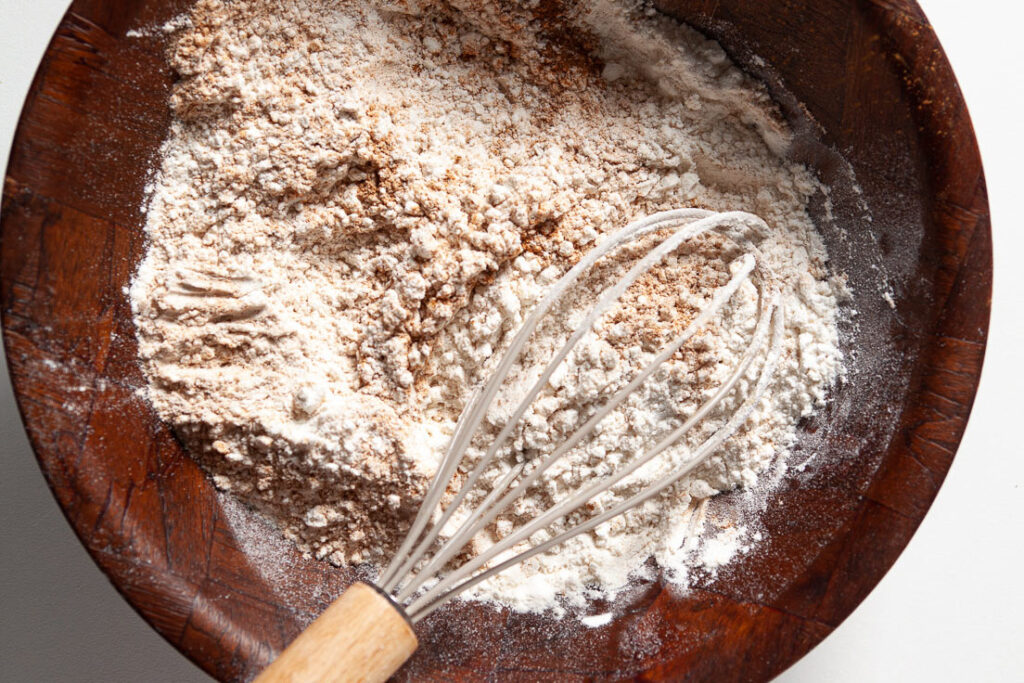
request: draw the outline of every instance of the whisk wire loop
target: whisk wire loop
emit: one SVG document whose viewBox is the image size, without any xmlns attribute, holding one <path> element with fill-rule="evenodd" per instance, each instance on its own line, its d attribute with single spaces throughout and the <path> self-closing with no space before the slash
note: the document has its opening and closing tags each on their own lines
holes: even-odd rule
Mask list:
<svg viewBox="0 0 1024 683">
<path fill-rule="evenodd" d="M 408 604 L 407 612 L 414 621 L 424 618 L 447 600 L 515 564 L 547 550 L 653 498 L 694 470 L 742 425 L 765 392 L 777 362 L 784 317 L 775 281 L 760 255 L 755 241 L 767 234 L 767 226 L 756 216 L 742 212 L 714 213 L 694 208 L 657 213 L 628 225 L 594 248 L 559 280 L 531 312 L 483 388 L 475 391 L 456 425 L 454 435 L 409 532 L 378 584 L 402 603 L 423 592 Z M 641 275 L 675 251 L 682 243 L 713 229 L 746 251 L 737 261 L 727 284 L 715 290 L 710 302 L 681 333 L 553 452 L 531 463 L 518 462 L 501 477 L 478 506 L 441 545 L 434 556 L 416 571 L 461 504 L 477 484 L 523 416 L 574 347 L 599 319 Z M 758 314 L 751 342 L 729 377 L 685 422 L 628 465 L 552 506 L 549 510 L 439 580 L 437 575 L 492 521 L 539 480 L 543 473 L 590 434 L 596 426 L 668 360 L 723 307 L 753 273 L 758 296 Z M 604 292 L 563 345 L 550 360 L 449 503 L 436 515 L 436 508 L 490 406 L 540 320 L 583 274 L 610 251 L 655 231 L 678 228 L 630 268 L 626 274 Z M 645 488 L 621 504 L 490 567 L 484 567 L 551 524 L 566 517 L 664 452 L 710 413 L 737 386 L 765 344 L 771 320 L 772 338 L 754 389 L 734 414 L 697 447 L 687 462 L 666 479 Z"/>
<path fill-rule="evenodd" d="M 752 342 L 728 379 L 722 384 L 711 398 L 705 402 L 680 426 L 663 439 L 651 450 L 614 473 L 589 485 L 568 500 L 558 504 L 513 534 L 503 539 L 466 564 L 445 577 L 441 584 L 447 585 L 479 568 L 507 549 L 527 539 L 533 534 L 577 509 L 597 495 L 618 483 L 655 458 L 686 434 L 722 401 L 749 368 L 757 353 L 764 344 L 770 315 L 763 315 L 759 318 Z M 463 533 L 463 538 L 453 543 L 452 548 L 460 549 L 477 532 L 492 521 L 506 507 L 505 503 L 517 493 L 521 495 L 539 475 L 535 470 L 519 486 L 468 530 Z M 417 575 L 415 580 L 398 594 L 398 600 L 404 600 L 414 594 L 417 588 L 428 580 L 452 558 L 452 552 L 441 550 Z M 773 305 L 765 301 L 765 313 Z"/>
<path fill-rule="evenodd" d="M 779 356 L 784 316 L 780 305 L 774 309 L 773 340 L 755 389 L 736 413 L 695 451 L 689 462 L 668 478 L 647 488 L 612 508 L 550 539 L 523 551 L 472 577 L 448 591 L 444 591 L 452 582 L 441 581 L 407 607 L 407 612 L 414 623 L 420 621 L 451 598 L 498 573 L 566 541 L 632 509 L 659 495 L 694 470 L 726 440 L 740 428 L 763 397 L 772 378 Z M 672 445 L 670 440 L 664 447 Z"/>
<path fill-rule="evenodd" d="M 754 269 L 754 259 L 748 255 L 739 269 L 726 285 L 717 290 L 710 305 L 704 309 L 676 339 L 668 345 L 636 376 L 595 412 L 592 417 L 552 453 L 542 458 L 524 479 L 497 503 L 491 506 L 482 503 L 477 509 L 477 514 L 470 518 L 441 547 L 427 565 L 419 571 L 416 578 L 397 595 L 399 599 L 406 599 L 436 571 L 441 569 L 468 541 L 493 520 L 516 499 L 524 495 L 546 470 L 587 436 L 594 428 L 696 333 L 736 291 Z M 755 348 L 751 345 L 735 372 L 711 399 L 701 406 L 684 425 L 681 435 L 687 432 L 715 406 L 732 387 L 749 365 Z M 585 489 L 580 495 L 588 493 L 581 505 L 599 492 L 616 483 L 656 456 L 652 455 L 636 460 L 609 480 L 602 480 Z"/>
</svg>

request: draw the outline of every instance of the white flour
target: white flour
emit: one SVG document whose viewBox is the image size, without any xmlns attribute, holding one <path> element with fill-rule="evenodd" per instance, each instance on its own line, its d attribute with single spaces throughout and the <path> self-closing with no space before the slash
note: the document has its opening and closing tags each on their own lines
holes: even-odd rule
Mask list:
<svg viewBox="0 0 1024 683">
<path fill-rule="evenodd" d="M 736 527 L 700 541 L 704 501 L 718 491 L 750 486 L 794 439 L 796 422 L 819 406 L 840 368 L 835 319 L 842 283 L 828 277 L 825 251 L 805 208 L 819 186 L 807 169 L 784 160 L 789 134 L 762 89 L 733 67 L 718 46 L 639 7 L 611 2 L 541 5 L 488 2 L 340 2 L 336 0 L 202 0 L 186 22 L 176 22 L 172 61 L 183 77 L 171 100 L 176 114 L 148 206 L 149 250 L 130 291 L 150 398 L 221 487 L 265 513 L 299 547 L 336 563 L 385 562 L 403 534 L 471 388 L 485 378 L 495 358 L 544 289 L 606 234 L 647 213 L 690 205 L 757 212 L 773 229 L 762 250 L 784 286 L 788 320 L 780 375 L 746 427 L 690 479 L 652 503 L 479 586 L 474 595 L 525 610 L 562 610 L 623 589 L 630 576 L 655 571 L 648 558 L 682 584 L 691 565 L 715 570 L 751 542 Z M 512 457 L 546 452 L 585 418 L 598 396 L 613 390 L 690 320 L 714 287 L 725 283 L 733 254 L 721 240 L 704 239 L 685 247 L 636 284 L 567 361 L 515 434 Z M 576 488 L 633 457 L 650 436 L 677 425 L 733 368 L 750 335 L 754 294 L 748 287 L 713 327 L 669 363 L 587 443 L 478 540 L 483 547 Z M 564 310 L 538 331 L 525 362 L 511 377 L 512 393 L 566 332 L 565 324 L 629 258 L 619 253 L 573 292 Z M 668 473 L 686 458 L 683 443 L 594 502 L 593 513 Z M 507 401 L 491 411 L 486 430 L 499 430 Z"/>
</svg>

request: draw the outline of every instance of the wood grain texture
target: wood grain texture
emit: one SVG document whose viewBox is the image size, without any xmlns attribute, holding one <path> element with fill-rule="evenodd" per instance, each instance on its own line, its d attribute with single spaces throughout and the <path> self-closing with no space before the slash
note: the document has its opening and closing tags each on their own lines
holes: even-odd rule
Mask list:
<svg viewBox="0 0 1024 683">
<path fill-rule="evenodd" d="M 362 582 L 356 582 L 335 601 L 274 660 L 256 679 L 256 683 L 383 683 L 408 659 L 419 645 L 408 618 L 400 608 L 376 589 Z"/>
<path fill-rule="evenodd" d="M 985 348 L 991 289 L 991 236 L 983 173 L 968 115 L 947 61 L 918 6 L 908 0 L 660 0 L 657 7 L 718 39 L 739 64 L 765 81 L 798 132 L 793 154 L 815 168 L 832 189 L 834 224 L 821 221 L 835 269 L 849 274 L 860 321 L 843 329 L 854 367 L 824 412 L 805 423 L 794 458 L 824 451 L 780 486 L 765 512 L 766 540 L 755 552 L 683 595 L 653 580 L 611 605 L 621 617 L 595 630 L 466 603 L 445 607 L 416 628 L 422 647 L 396 677 L 400 680 L 766 680 L 788 666 L 831 632 L 872 589 L 908 542 L 938 491 L 959 443 L 975 393 Z M 162 59 L 162 38 L 126 39 L 127 29 L 165 21 L 189 5 L 189 0 L 76 0 L 47 50 L 25 105 L 5 179 L 0 220 L 0 302 L 6 351 L 19 405 L 42 470 L 76 533 L 124 596 L 168 640 L 219 680 L 249 680 L 356 578 L 281 546 L 278 571 L 268 573 L 204 475 L 136 392 L 143 384 L 125 288 L 145 248 L 141 212 L 145 186 L 169 122 L 167 99 L 174 77 Z M 884 272 L 896 307 L 882 299 L 878 271 Z M 854 187 L 842 158 L 852 165 L 859 187 Z"/>
</svg>

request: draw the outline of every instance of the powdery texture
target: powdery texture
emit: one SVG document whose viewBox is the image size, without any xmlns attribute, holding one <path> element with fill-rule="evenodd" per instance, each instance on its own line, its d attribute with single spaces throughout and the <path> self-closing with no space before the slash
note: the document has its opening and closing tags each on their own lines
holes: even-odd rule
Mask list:
<svg viewBox="0 0 1024 683">
<path fill-rule="evenodd" d="M 465 402 L 543 290 L 606 234 L 647 213 L 688 205 L 756 212 L 773 228 L 761 249 L 784 286 L 788 318 L 782 367 L 770 393 L 743 430 L 694 476 L 657 500 L 479 586 L 473 596 L 535 611 L 583 605 L 588 598 L 614 596 L 632 573 L 652 571 L 649 557 L 681 583 L 692 563 L 713 567 L 732 556 L 724 541 L 703 560 L 695 545 L 704 501 L 717 492 L 751 485 L 794 438 L 796 422 L 821 403 L 840 366 L 835 320 L 840 284 L 827 276 L 825 251 L 805 210 L 818 185 L 807 169 L 784 160 L 789 135 L 762 89 L 731 65 L 718 45 L 637 5 L 610 2 L 543 5 L 493 2 L 357 2 L 333 0 L 202 0 L 175 30 L 171 60 L 182 78 L 173 91 L 174 118 L 148 205 L 149 250 L 130 291 L 151 401 L 217 483 L 266 515 L 301 548 L 336 563 L 385 563 L 402 536 Z M 688 245 L 634 285 L 569 358 L 519 429 L 500 467 L 550 449 L 689 320 L 729 273 L 730 247 L 710 237 Z M 482 547 L 575 488 L 634 456 L 650 437 L 674 426 L 731 371 L 751 334 L 755 294 L 748 286 L 715 325 L 648 382 L 643 391 L 476 542 Z M 633 255 L 622 250 L 576 288 L 558 315 L 542 326 L 510 382 L 509 398 L 567 332 L 567 323 Z M 612 504 L 686 460 L 684 443 L 595 501 L 588 514 Z M 500 428 L 507 399 L 491 410 L 482 438 Z"/>
</svg>

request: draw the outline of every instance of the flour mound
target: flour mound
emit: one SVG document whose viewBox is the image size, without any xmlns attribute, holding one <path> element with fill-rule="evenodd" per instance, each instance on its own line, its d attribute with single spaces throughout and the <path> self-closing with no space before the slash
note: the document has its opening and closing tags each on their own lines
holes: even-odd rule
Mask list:
<svg viewBox="0 0 1024 683">
<path fill-rule="evenodd" d="M 478 586 L 470 597 L 554 614 L 615 593 L 655 564 L 679 583 L 695 563 L 715 569 L 735 555 L 738 534 L 721 534 L 697 553 L 704 501 L 718 492 L 753 485 L 794 439 L 797 421 L 820 406 L 842 365 L 835 324 L 841 283 L 826 272 L 827 255 L 806 208 L 819 185 L 807 169 L 786 159 L 790 133 L 761 87 L 733 67 L 719 46 L 633 2 L 549 3 L 311 0 L 201 0 L 185 20 L 174 22 L 170 60 L 181 77 L 172 95 L 174 117 L 147 207 L 148 250 L 130 291 L 150 400 L 220 487 L 259 510 L 303 550 L 336 563 L 385 564 L 406 530 L 472 388 L 484 380 L 501 351 L 547 287 L 607 234 L 650 212 L 687 206 L 758 213 L 772 229 L 760 248 L 783 288 L 787 318 L 780 373 L 751 419 L 704 467 L 656 500 Z M 548 452 L 690 320 L 728 276 L 736 246 L 710 236 L 685 245 L 636 283 L 569 357 L 517 431 L 488 482 L 520 459 Z M 574 490 L 636 457 L 654 436 L 679 424 L 734 368 L 752 333 L 756 294 L 746 285 L 718 321 L 672 360 L 624 407 L 474 542 L 479 551 Z M 469 454 L 470 463 L 510 411 L 515 393 L 569 332 L 574 316 L 638 256 L 625 248 L 601 263 L 539 330 Z M 608 508 L 685 462 L 692 438 L 609 491 L 557 529 Z M 713 420 L 739 405 L 747 379 Z"/>
</svg>

